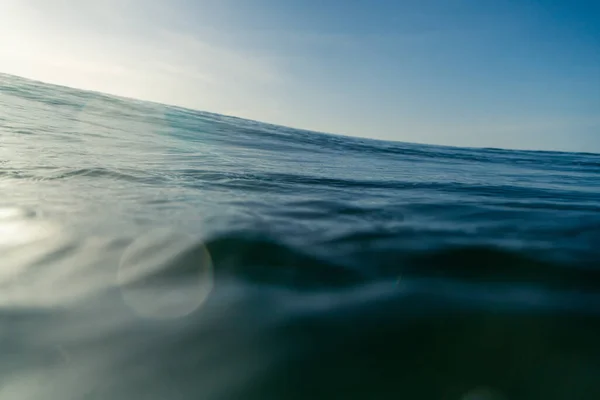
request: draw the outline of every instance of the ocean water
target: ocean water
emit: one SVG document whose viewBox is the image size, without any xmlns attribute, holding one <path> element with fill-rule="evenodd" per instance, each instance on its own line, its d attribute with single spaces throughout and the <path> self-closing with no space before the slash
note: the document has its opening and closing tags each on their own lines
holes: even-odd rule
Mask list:
<svg viewBox="0 0 600 400">
<path fill-rule="evenodd" d="M 459 400 L 600 399 L 600 155 L 594 154 L 459 148 L 378 141 L 308 132 L 229 117 L 43 84 L 7 75 L 0 75 L 0 400 L 161 399 L 406 399 Z"/>
</svg>

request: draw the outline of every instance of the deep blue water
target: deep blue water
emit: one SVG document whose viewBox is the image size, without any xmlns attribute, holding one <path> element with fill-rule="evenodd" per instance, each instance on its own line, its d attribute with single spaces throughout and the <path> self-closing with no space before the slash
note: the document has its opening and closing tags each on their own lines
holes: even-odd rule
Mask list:
<svg viewBox="0 0 600 400">
<path fill-rule="evenodd" d="M 370 140 L 308 132 L 229 117 L 81 91 L 0 74 L 0 399 L 245 399 L 436 399 L 453 400 L 600 399 L 600 154 L 457 148 Z"/>
</svg>

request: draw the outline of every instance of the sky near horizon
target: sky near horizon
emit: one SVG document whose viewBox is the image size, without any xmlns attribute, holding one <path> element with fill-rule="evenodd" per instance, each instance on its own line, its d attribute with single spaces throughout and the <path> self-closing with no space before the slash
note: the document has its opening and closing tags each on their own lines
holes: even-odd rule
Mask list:
<svg viewBox="0 0 600 400">
<path fill-rule="evenodd" d="M 167 0 L 0 0 L 0 71 L 52 83 L 176 105 L 306 129 L 378 139 L 463 146 L 600 152 L 600 1 L 590 0 Z"/>
</svg>

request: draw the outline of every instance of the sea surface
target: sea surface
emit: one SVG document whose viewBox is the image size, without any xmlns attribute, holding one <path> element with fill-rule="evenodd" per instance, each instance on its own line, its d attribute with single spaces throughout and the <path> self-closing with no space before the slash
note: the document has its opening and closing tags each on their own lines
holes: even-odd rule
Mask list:
<svg viewBox="0 0 600 400">
<path fill-rule="evenodd" d="M 230 117 L 44 84 L 0 74 L 0 400 L 166 399 L 239 400 L 347 399 L 466 400 L 600 400 L 600 154 L 461 148 L 378 141 L 303 131 Z"/>
</svg>

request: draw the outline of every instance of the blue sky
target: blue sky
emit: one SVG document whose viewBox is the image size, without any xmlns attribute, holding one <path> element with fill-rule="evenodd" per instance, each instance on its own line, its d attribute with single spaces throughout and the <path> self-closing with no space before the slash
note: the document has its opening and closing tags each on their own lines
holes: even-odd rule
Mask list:
<svg viewBox="0 0 600 400">
<path fill-rule="evenodd" d="M 320 131 L 382 139 L 451 145 L 600 152 L 600 2 L 576 0 L 370 0 L 103 0 L 0 0 L 0 70 L 50 82 Z"/>
</svg>

